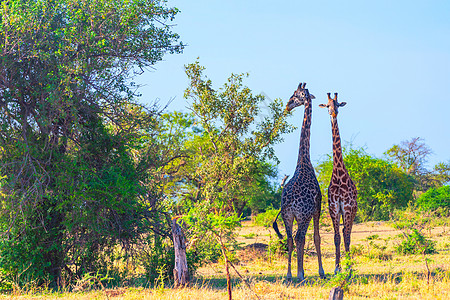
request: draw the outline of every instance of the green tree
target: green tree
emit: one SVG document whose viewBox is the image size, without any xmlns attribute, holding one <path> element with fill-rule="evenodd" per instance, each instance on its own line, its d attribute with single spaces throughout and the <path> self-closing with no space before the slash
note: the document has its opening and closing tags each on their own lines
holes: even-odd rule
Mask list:
<svg viewBox="0 0 450 300">
<path fill-rule="evenodd" d="M 185 190 L 180 209 L 185 215 L 184 219 L 196 233 L 198 237 L 215 239 L 221 247 L 228 275 L 228 255 L 234 240 L 234 230 L 239 224 L 240 218 L 258 184 L 258 180 L 274 172 L 265 162 L 276 161 L 273 145 L 282 140 L 281 135 L 293 129 L 286 121 L 286 114 L 282 101 L 277 99 L 270 103 L 265 117 L 260 115 L 260 107 L 265 98 L 261 95 L 253 95 L 250 89 L 242 84 L 245 74 L 232 74 L 220 90 L 213 90 L 212 82 L 203 75 L 204 68 L 197 62 L 186 66 L 186 73 L 190 80 L 190 86 L 186 89 L 185 96 L 192 103 L 190 107 L 200 130 L 199 134 L 186 143 L 187 150 L 193 153 L 189 157 L 189 175 L 185 177 Z"/>
<path fill-rule="evenodd" d="M 432 172 L 436 188 L 437 187 L 450 183 L 450 161 L 448 162 L 441 162 L 435 165 Z"/>
<path fill-rule="evenodd" d="M 416 137 L 409 140 L 402 141 L 399 145 L 395 145 L 386 151 L 385 154 L 398 164 L 400 168 L 408 174 L 408 175 L 417 176 L 425 172 L 425 165 L 428 159 L 428 157 L 432 152 L 430 148 L 426 145 L 422 138 Z"/>
<path fill-rule="evenodd" d="M 195 168 L 194 187 L 200 187 L 200 199 L 209 198 L 211 203 L 218 203 L 223 209 L 236 212 L 240 215 L 248 202 L 250 193 L 258 179 L 265 175 L 274 176 L 274 169 L 266 164 L 266 160 L 276 160 L 272 146 L 281 140 L 281 134 L 292 130 L 286 121 L 286 116 L 282 102 L 278 99 L 270 103 L 268 115 L 259 124 L 254 120 L 258 116 L 260 103 L 266 99 L 260 95 L 253 96 L 250 90 L 242 84 L 244 74 L 238 75 L 233 74 L 221 90 L 217 91 L 213 90 L 211 81 L 203 77 L 203 68 L 197 62 L 186 66 L 186 72 L 192 83 L 185 93 L 186 98 L 192 100 L 192 110 L 196 119 L 197 126 L 201 128 L 201 133 L 194 138 L 188 146 L 191 152 L 196 153 L 195 157 L 191 155 L 191 163 Z"/>
<path fill-rule="evenodd" d="M 184 46 L 176 43 L 179 37 L 170 30 L 169 23 L 178 11 L 165 5 L 164 1 L 138 0 L 134 1 L 12 0 L 1 2 L 0 9 L 0 153 L 0 176 L 7 176 L 2 185 L 0 225 L 3 231 L 0 247 L 0 270 L 8 279 L 23 282 L 37 279 L 41 283 L 48 280 L 53 285 L 60 285 L 63 276 L 69 280 L 88 272 L 105 267 L 113 256 L 115 247 L 120 243 L 126 251 L 148 227 L 158 230 L 160 215 L 153 210 L 157 191 L 152 190 L 148 170 L 159 163 L 136 159 L 133 153 L 139 153 L 141 145 L 130 140 L 141 134 L 147 139 L 146 131 L 153 129 L 157 118 L 154 110 L 146 111 L 133 103 L 135 87 L 131 81 L 134 76 L 159 61 L 164 54 L 180 52 Z"/>
<path fill-rule="evenodd" d="M 357 218 L 359 221 L 380 220 L 387 220 L 394 209 L 407 206 L 408 202 L 412 200 L 413 185 L 412 178 L 396 166 L 396 165 L 384 160 L 370 156 L 362 149 L 344 149 L 344 162 L 347 169 L 358 190 L 358 209 Z M 318 173 L 318 179 L 325 197 L 327 197 L 327 190 L 332 171 L 332 155 L 328 155 L 326 159 L 319 164 L 316 169 Z"/>
<path fill-rule="evenodd" d="M 194 202 L 201 198 L 199 190 L 199 180 L 196 176 L 197 167 L 195 157 L 199 154 L 200 144 L 204 143 L 204 131 L 198 121 L 193 114 L 189 113 L 172 112 L 162 115 L 163 122 L 160 123 L 157 132 L 158 140 L 164 141 L 162 153 L 158 156 L 162 158 L 166 157 L 170 158 L 170 163 L 165 163 L 162 173 L 168 175 L 164 179 L 164 194 L 171 198 L 175 207 L 181 207 L 179 213 L 181 214 L 184 206 L 184 202 L 179 202 L 180 199 L 189 199 Z M 269 207 L 278 207 L 281 195 L 281 189 L 272 181 L 276 176 L 276 169 L 272 162 L 260 161 L 256 161 L 253 167 L 253 172 L 248 174 L 251 178 L 248 183 L 248 193 L 242 197 L 241 205 L 236 209 L 239 215 L 243 214 L 245 216 L 264 211 Z M 166 160 L 161 159 L 162 163 Z M 153 154 L 147 154 L 148 157 Z"/>
<path fill-rule="evenodd" d="M 277 174 L 276 169 L 273 165 L 267 163 L 261 164 L 259 171 L 253 175 L 254 179 L 252 184 L 253 186 L 246 204 L 246 208 L 244 210 L 244 216 L 255 215 L 259 213 L 264 212 L 269 209 L 279 208 L 281 201 L 281 194 L 282 190 L 279 184 L 275 183 L 274 180 Z"/>
<path fill-rule="evenodd" d="M 399 145 L 395 145 L 386 151 L 385 154 L 389 159 L 391 161 L 395 163 L 404 171 L 415 179 L 415 189 L 420 192 L 425 191 L 432 187 L 439 187 L 449 182 L 450 178 L 450 163 L 446 163 L 442 162 L 435 165 L 431 171 L 426 168 L 426 164 L 430 155 L 432 154 L 432 150 L 426 145 L 422 138 L 417 137 L 410 140 L 402 141 Z"/>
</svg>

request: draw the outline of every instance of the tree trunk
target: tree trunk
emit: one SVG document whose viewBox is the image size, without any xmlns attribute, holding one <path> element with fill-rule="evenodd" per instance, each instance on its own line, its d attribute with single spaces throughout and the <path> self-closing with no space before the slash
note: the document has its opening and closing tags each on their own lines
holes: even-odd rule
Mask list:
<svg viewBox="0 0 450 300">
<path fill-rule="evenodd" d="M 181 228 L 177 223 L 175 217 L 172 221 L 172 229 L 174 245 L 175 253 L 175 264 L 173 272 L 174 274 L 174 283 L 175 287 L 183 286 L 187 286 L 189 283 L 189 275 L 187 262 L 185 238 Z"/>
<path fill-rule="evenodd" d="M 221 244 L 222 248 L 222 252 L 225 260 L 225 268 L 227 280 L 227 284 L 228 300 L 232 300 L 232 296 L 231 281 L 229 270 L 229 263 L 228 258 L 226 254 L 226 251 L 222 243 Z"/>
<path fill-rule="evenodd" d="M 343 290 L 339 287 L 335 287 L 330 291 L 329 300 L 343 300 L 343 296 L 344 294 Z"/>
</svg>

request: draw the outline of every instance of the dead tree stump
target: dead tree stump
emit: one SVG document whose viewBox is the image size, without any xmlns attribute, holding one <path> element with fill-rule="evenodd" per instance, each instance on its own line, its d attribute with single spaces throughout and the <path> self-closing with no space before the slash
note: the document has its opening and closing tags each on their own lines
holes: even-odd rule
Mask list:
<svg viewBox="0 0 450 300">
<path fill-rule="evenodd" d="M 335 287 L 330 291 L 329 300 L 343 300 L 343 296 L 344 294 L 343 290 L 339 287 Z"/>
<path fill-rule="evenodd" d="M 175 287 L 181 287 L 189 285 L 189 276 L 187 260 L 186 253 L 186 247 L 185 238 L 181 228 L 179 224 L 177 224 L 177 218 L 172 219 L 172 229 L 174 245 L 175 255 L 175 265 L 173 270 L 174 276 L 174 283 Z"/>
</svg>

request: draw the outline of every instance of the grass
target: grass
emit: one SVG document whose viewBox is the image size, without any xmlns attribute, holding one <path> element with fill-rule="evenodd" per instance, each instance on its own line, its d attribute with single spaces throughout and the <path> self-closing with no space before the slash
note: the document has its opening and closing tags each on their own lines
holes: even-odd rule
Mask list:
<svg viewBox="0 0 450 300">
<path fill-rule="evenodd" d="M 344 294 L 345 299 L 450 299 L 450 236 L 446 228 L 438 227 L 431 230 L 431 237 L 436 243 L 437 254 L 427 255 L 398 255 L 393 248 L 401 241 L 399 235 L 400 231 L 381 221 L 354 225 L 352 237 L 353 275 Z M 244 276 L 251 287 L 250 290 L 233 271 L 233 299 L 257 299 L 256 294 L 261 299 L 328 299 L 329 292 L 336 283 L 334 275 L 334 251 L 333 234 L 331 228 L 325 224 L 321 230 L 323 263 L 327 277 L 324 281 L 318 277 L 317 259 L 310 232 L 307 237 L 306 248 L 308 253 L 305 257 L 305 271 L 306 281 L 300 284 L 295 281 L 289 284 L 285 280 L 287 259 L 282 255 L 267 256 L 267 250 L 263 245 L 276 240 L 276 236 L 272 230 L 260 226 L 256 226 L 250 221 L 245 221 L 240 229 L 238 241 L 242 244 L 242 250 L 238 254 L 239 261 L 236 265 L 237 270 Z M 199 269 L 192 285 L 187 288 L 175 289 L 168 285 L 160 285 L 154 288 L 133 288 L 125 287 L 108 290 L 83 291 L 68 293 L 53 293 L 46 291 L 17 291 L 7 295 L 1 295 L 0 299 L 163 299 L 228 299 L 224 267 L 219 264 L 210 264 Z M 425 258 L 431 273 L 429 279 Z M 256 243 L 260 246 L 255 248 L 247 247 Z M 297 259 L 293 258 L 293 267 Z M 292 276 L 296 275 L 295 267 Z"/>
</svg>

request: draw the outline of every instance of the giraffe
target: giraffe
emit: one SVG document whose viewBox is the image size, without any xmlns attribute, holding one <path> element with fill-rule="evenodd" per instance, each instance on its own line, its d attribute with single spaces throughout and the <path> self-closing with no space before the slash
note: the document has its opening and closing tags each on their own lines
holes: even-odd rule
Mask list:
<svg viewBox="0 0 450 300">
<path fill-rule="evenodd" d="M 330 183 L 328 189 L 329 211 L 334 226 L 335 259 L 335 274 L 340 271 L 340 246 L 341 238 L 339 230 L 341 214 L 343 218 L 343 232 L 345 252 L 349 252 L 352 226 L 357 210 L 357 190 L 344 165 L 339 130 L 337 120 L 338 108 L 346 105 L 346 102 L 337 102 L 337 93 L 334 94 L 334 98 L 331 98 L 330 93 L 327 93 L 328 97 L 328 103 L 318 105 L 323 108 L 327 107 L 331 117 L 333 148 L 333 168 Z"/>
<path fill-rule="evenodd" d="M 276 221 L 280 213 L 284 222 L 287 236 L 288 254 L 288 263 L 287 280 L 292 281 L 291 266 L 291 259 L 293 248 L 293 222 L 295 217 L 298 224 L 298 228 L 295 238 L 297 253 L 297 278 L 300 283 L 304 280 L 303 258 L 304 254 L 305 236 L 311 220 L 313 217 L 314 231 L 314 242 L 317 254 L 319 267 L 319 274 L 321 278 L 325 278 L 325 274 L 322 265 L 319 229 L 319 219 L 321 212 L 321 201 L 322 197 L 318 182 L 312 165 L 310 159 L 310 132 L 312 108 L 311 99 L 316 99 L 305 87 L 307 83 L 300 83 L 297 89 L 288 101 L 286 109 L 290 111 L 298 106 L 305 105 L 297 165 L 293 176 L 283 188 L 280 212 L 275 219 L 273 227 L 280 239 L 282 239 Z"/>
</svg>

